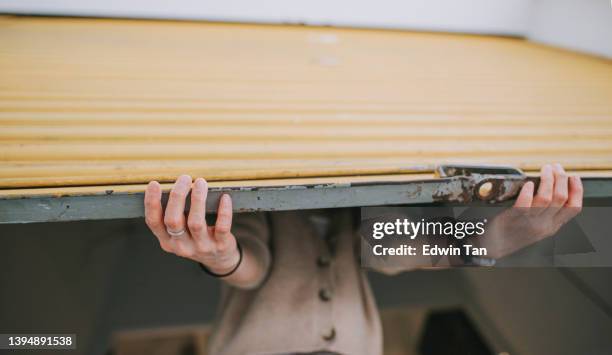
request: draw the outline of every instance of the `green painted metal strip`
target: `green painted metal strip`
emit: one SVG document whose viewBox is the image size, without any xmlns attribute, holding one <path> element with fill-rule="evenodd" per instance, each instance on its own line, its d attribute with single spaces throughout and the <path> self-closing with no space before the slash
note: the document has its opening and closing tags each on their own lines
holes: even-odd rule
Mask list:
<svg viewBox="0 0 612 355">
<path fill-rule="evenodd" d="M 437 202 L 463 202 L 459 199 L 448 198 L 448 192 L 460 191 L 465 188 L 465 180 L 459 177 L 397 183 L 391 182 L 377 182 L 358 184 L 303 185 L 259 188 L 223 189 L 211 189 L 207 203 L 207 211 L 216 211 L 219 198 L 222 193 L 229 193 L 232 197 L 235 212 L 295 210 L 306 209 L 415 204 L 425 204 Z M 109 219 L 144 217 L 143 193 L 129 194 L 117 194 L 53 197 L 39 197 L 0 199 L 0 224 Z M 584 180 L 585 190 L 585 198 L 612 198 L 612 178 L 588 178 Z"/>
</svg>

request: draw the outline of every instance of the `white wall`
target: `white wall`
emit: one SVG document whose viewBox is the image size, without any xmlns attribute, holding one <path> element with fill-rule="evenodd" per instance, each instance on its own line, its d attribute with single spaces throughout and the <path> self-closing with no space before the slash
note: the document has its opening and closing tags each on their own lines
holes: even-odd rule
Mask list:
<svg viewBox="0 0 612 355">
<path fill-rule="evenodd" d="M 112 0 L 0 0 L 0 11 L 19 13 L 55 14 L 95 16 L 222 20 L 239 22 L 304 23 L 314 25 L 328 25 L 366 27 L 400 28 L 519 35 L 525 32 L 528 18 L 525 16 L 532 0 L 321 0 L 263 0 L 259 1 L 245 0 Z"/>
<path fill-rule="evenodd" d="M 528 28 L 527 37 L 532 40 L 548 44 L 601 55 L 612 59 L 612 2 L 608 0 L 534 0 Z"/>
<path fill-rule="evenodd" d="M 0 0 L 0 12 L 26 14 L 185 19 L 243 22 L 282 23 L 300 23 L 312 25 L 328 25 L 358 27 L 409 29 L 524 36 L 535 41 L 600 55 L 612 59 L 612 8 L 610 0 L 301 0 L 147 0 Z"/>
</svg>

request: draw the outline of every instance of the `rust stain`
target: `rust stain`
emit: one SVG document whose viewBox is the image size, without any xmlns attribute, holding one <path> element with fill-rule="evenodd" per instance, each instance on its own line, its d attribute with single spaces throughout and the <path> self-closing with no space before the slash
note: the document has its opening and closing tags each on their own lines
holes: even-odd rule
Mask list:
<svg viewBox="0 0 612 355">
<path fill-rule="evenodd" d="M 432 197 L 435 202 L 458 202 L 463 203 L 472 201 L 473 193 L 473 187 L 469 183 L 467 179 L 461 178 L 452 178 L 455 183 L 443 184 L 433 192 Z"/>
</svg>

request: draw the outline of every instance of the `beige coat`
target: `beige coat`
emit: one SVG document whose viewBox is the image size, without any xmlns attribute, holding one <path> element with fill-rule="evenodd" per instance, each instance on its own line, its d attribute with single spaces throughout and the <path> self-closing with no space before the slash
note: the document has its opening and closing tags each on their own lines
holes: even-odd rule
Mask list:
<svg viewBox="0 0 612 355">
<path fill-rule="evenodd" d="M 211 342 L 210 354 L 216 355 L 267 354 L 326 351 L 355 355 L 382 355 L 382 331 L 378 311 L 366 277 L 359 264 L 359 240 L 352 211 L 346 210 L 327 210 L 325 214 L 331 222 L 328 232 L 321 228 L 315 216 L 322 212 L 287 212 L 240 214 L 236 215 L 233 230 L 240 243 L 254 251 L 267 266 L 268 273 L 250 289 L 240 289 L 224 285 L 219 315 Z"/>
</svg>

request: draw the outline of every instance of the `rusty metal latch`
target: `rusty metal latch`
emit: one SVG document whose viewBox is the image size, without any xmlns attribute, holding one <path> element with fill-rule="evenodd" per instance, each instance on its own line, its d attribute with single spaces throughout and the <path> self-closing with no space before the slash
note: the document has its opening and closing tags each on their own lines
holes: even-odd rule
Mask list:
<svg viewBox="0 0 612 355">
<path fill-rule="evenodd" d="M 441 165 L 435 168 L 435 176 L 442 179 L 448 179 L 450 183 L 444 188 L 439 189 L 434 195 L 435 200 L 441 202 L 460 202 L 465 203 L 475 201 L 482 201 L 490 203 L 496 203 L 506 201 L 517 196 L 522 186 L 527 180 L 526 175 L 519 169 L 511 167 L 480 166 L 460 165 Z"/>
</svg>

